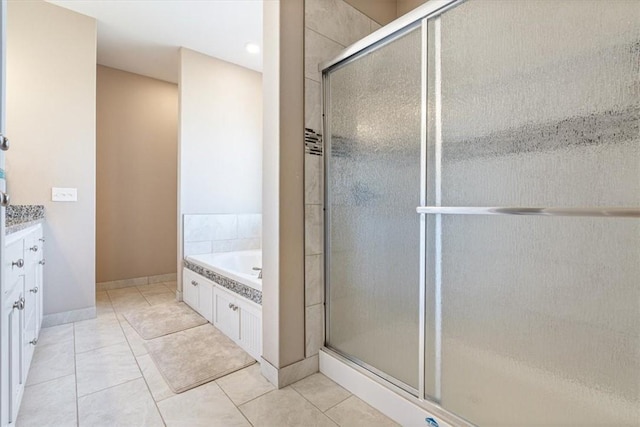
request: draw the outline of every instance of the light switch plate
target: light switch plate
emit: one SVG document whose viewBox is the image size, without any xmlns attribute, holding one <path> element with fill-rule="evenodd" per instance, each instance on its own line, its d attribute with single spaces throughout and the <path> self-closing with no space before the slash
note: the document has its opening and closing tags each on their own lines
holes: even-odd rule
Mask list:
<svg viewBox="0 0 640 427">
<path fill-rule="evenodd" d="M 52 187 L 52 201 L 73 202 L 77 202 L 77 188 L 64 188 Z"/>
</svg>

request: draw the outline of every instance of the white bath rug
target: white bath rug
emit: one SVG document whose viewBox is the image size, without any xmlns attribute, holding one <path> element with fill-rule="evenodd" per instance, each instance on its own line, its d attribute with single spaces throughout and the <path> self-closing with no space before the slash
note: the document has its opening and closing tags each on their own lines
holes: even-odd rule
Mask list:
<svg viewBox="0 0 640 427">
<path fill-rule="evenodd" d="M 124 316 L 130 324 L 143 339 L 148 340 L 199 326 L 208 323 L 206 319 L 201 316 L 185 304 L 181 302 L 180 303 L 162 304 L 138 309 L 125 313 Z"/>
<path fill-rule="evenodd" d="M 180 393 L 239 370 L 256 362 L 251 356 L 211 324 L 201 326 L 151 340 L 145 344 L 149 354 L 169 386 L 174 393 Z"/>
</svg>

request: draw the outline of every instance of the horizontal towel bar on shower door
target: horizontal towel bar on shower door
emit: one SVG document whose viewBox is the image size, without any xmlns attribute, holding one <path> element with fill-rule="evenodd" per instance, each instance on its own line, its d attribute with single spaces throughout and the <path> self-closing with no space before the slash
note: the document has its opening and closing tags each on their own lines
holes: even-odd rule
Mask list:
<svg viewBox="0 0 640 427">
<path fill-rule="evenodd" d="M 640 208 L 599 207 L 597 208 L 571 208 L 549 207 L 545 208 L 535 207 L 452 207 L 424 206 L 416 208 L 418 214 L 443 214 L 466 215 L 527 215 L 550 216 L 594 217 L 615 217 L 640 218 Z"/>
</svg>

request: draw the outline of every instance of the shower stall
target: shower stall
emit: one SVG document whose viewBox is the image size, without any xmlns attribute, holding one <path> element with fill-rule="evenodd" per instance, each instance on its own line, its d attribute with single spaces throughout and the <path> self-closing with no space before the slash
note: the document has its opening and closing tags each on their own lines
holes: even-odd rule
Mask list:
<svg viewBox="0 0 640 427">
<path fill-rule="evenodd" d="M 637 425 L 640 419 L 640 2 L 633 0 L 548 0 L 526 1 L 478 0 L 459 1 L 433 0 L 344 51 L 338 58 L 323 64 L 325 159 L 325 213 L 326 349 L 388 387 L 426 407 L 442 410 L 476 425 Z"/>
</svg>

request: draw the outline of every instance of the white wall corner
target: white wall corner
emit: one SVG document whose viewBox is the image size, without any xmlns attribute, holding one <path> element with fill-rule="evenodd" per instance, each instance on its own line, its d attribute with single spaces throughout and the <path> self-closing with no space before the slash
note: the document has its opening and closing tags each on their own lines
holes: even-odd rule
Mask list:
<svg viewBox="0 0 640 427">
<path fill-rule="evenodd" d="M 279 389 L 285 387 L 309 376 L 319 371 L 319 355 L 315 355 L 304 359 L 295 363 L 279 369 L 275 367 L 262 357 L 261 361 L 261 373 L 266 379 Z"/>
</svg>

